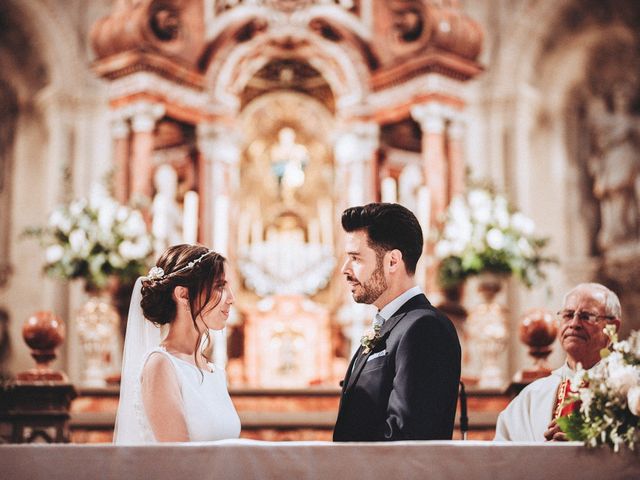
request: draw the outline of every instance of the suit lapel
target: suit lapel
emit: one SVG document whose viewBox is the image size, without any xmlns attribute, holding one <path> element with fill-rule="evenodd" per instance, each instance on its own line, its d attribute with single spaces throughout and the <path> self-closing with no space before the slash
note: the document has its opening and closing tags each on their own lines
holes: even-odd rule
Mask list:
<svg viewBox="0 0 640 480">
<path fill-rule="evenodd" d="M 360 357 L 362 356 L 362 346 L 360 345 L 354 354 L 348 366 L 344 381 L 342 387 L 343 394 L 346 390 L 351 378 L 352 378 L 355 367 L 355 365 Z"/>
<path fill-rule="evenodd" d="M 417 308 L 422 308 L 431 305 L 424 294 L 420 294 L 413 297 L 400 307 L 400 308 L 392 317 L 385 321 L 379 332 L 380 341 L 384 342 L 389 333 L 406 314 L 410 311 Z M 349 372 L 343 388 L 343 392 L 352 387 L 356 382 L 368 358 L 371 354 L 373 349 L 366 354 L 362 354 L 363 348 L 364 347 L 360 346 L 350 364 Z"/>
<path fill-rule="evenodd" d="M 362 369 L 366 363 L 366 361 L 371 354 L 372 353 L 372 349 L 365 354 L 363 354 L 363 347 L 361 346 L 356 353 L 356 357 L 353 363 L 353 368 L 347 383 L 347 389 L 351 387 L 356 381 Z"/>
</svg>

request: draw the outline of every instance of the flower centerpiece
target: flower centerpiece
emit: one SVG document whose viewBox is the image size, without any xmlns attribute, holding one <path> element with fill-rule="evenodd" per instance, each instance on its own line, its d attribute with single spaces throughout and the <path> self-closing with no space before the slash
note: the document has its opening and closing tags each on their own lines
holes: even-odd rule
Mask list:
<svg viewBox="0 0 640 480">
<path fill-rule="evenodd" d="M 572 385 L 581 385 L 576 394 L 569 398 L 567 402 L 579 402 L 579 408 L 574 408 L 571 414 L 558 418 L 558 424 L 571 440 L 583 441 L 587 446 L 609 445 L 617 453 L 623 444 L 633 450 L 640 439 L 640 331 L 633 331 L 626 341 L 618 341 L 615 326 L 607 325 L 605 331 L 612 341 L 611 350 L 606 349 L 601 352 L 603 359 L 588 371 L 579 368 L 571 382 Z"/>
<path fill-rule="evenodd" d="M 440 286 L 446 289 L 460 285 L 467 277 L 487 272 L 509 275 L 513 274 L 529 287 L 544 275 L 541 269 L 542 264 L 552 260 L 543 256 L 541 252 L 549 239 L 534 236 L 535 225 L 531 219 L 510 207 L 505 197 L 495 193 L 490 189 L 472 188 L 463 196 L 455 197 L 451 202 L 445 216 L 443 227 L 436 241 L 434 252 L 439 261 L 438 280 Z"/>
<path fill-rule="evenodd" d="M 47 274 L 68 280 L 83 279 L 90 298 L 78 312 L 74 320 L 83 350 L 83 385 L 93 387 L 102 387 L 106 385 L 106 379 L 119 370 L 117 359 L 121 357 L 117 339 L 119 331 L 122 327 L 120 315 L 113 305 L 113 300 L 106 295 L 108 286 L 112 295 L 114 286 L 131 283 L 137 277 L 145 273 L 153 252 L 152 241 L 141 212 L 118 203 L 99 187 L 95 187 L 89 199 L 77 199 L 54 209 L 49 216 L 46 226 L 29 229 L 26 233 L 39 239 L 45 250 L 45 261 L 44 270 Z"/>
<path fill-rule="evenodd" d="M 121 205 L 105 194 L 95 193 L 88 199 L 78 199 L 54 209 L 49 216 L 47 226 L 28 229 L 27 235 L 38 237 L 45 250 L 45 261 L 44 270 L 47 274 L 69 280 L 80 278 L 85 279 L 87 291 L 104 289 L 107 285 L 110 277 L 116 277 L 124 282 L 128 282 L 145 273 L 152 253 L 152 240 L 140 211 Z"/>
<path fill-rule="evenodd" d="M 506 381 L 507 363 L 504 353 L 508 338 L 507 316 L 505 307 L 494 299 L 503 287 L 505 277 L 513 275 L 527 286 L 533 285 L 543 274 L 541 268 L 542 264 L 551 260 L 542 256 L 542 251 L 548 240 L 534 235 L 535 226 L 532 220 L 509 205 L 506 198 L 490 188 L 471 187 L 464 196 L 454 197 L 446 211 L 442 229 L 434 247 L 435 256 L 438 260 L 437 280 L 446 298 L 453 298 L 451 292 L 459 291 L 468 277 L 479 276 L 477 289 L 483 299 L 480 304 L 473 308 L 465 322 L 464 328 L 471 356 L 479 360 L 474 364 L 480 367 L 468 376 L 477 376 L 480 387 L 487 388 L 503 388 Z"/>
</svg>

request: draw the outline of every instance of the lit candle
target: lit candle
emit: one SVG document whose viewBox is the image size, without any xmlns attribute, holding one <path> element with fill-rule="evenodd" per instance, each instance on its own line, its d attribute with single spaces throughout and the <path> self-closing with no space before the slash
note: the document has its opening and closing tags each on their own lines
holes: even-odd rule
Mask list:
<svg viewBox="0 0 640 480">
<path fill-rule="evenodd" d="M 246 247 L 249 241 L 250 225 L 250 220 L 248 212 L 245 210 L 243 210 L 240 215 L 238 226 L 238 243 L 241 248 Z"/>
<path fill-rule="evenodd" d="M 332 204 L 330 199 L 323 199 L 319 201 L 318 207 L 320 223 L 320 235 L 322 244 L 332 246 L 333 244 L 333 227 Z"/>
<path fill-rule="evenodd" d="M 348 206 L 355 206 L 364 204 L 365 190 L 363 183 L 365 180 L 367 173 L 360 163 L 353 163 L 350 167 L 348 185 L 349 183 L 348 199 L 349 203 Z"/>
<path fill-rule="evenodd" d="M 262 243 L 263 239 L 262 222 L 258 219 L 254 219 L 251 225 L 251 244 L 254 245 Z"/>
<path fill-rule="evenodd" d="M 419 222 L 422 227 L 423 235 L 426 241 L 429 232 L 430 226 L 431 206 L 430 189 L 426 186 L 422 186 L 418 189 L 417 208 L 417 217 Z"/>
<path fill-rule="evenodd" d="M 312 244 L 320 244 L 320 228 L 319 223 L 317 219 L 313 219 L 309 221 L 308 228 L 308 242 Z"/>
<path fill-rule="evenodd" d="M 224 255 L 228 254 L 228 249 L 229 215 L 228 216 L 229 208 L 229 198 L 225 195 L 220 195 L 215 198 L 215 209 L 214 213 L 215 225 L 213 247 L 216 251 Z"/>
<path fill-rule="evenodd" d="M 381 198 L 382 202 L 387 203 L 396 203 L 397 199 L 397 187 L 395 179 L 387 177 L 382 180 L 381 185 Z"/>
<path fill-rule="evenodd" d="M 194 244 L 197 242 L 198 225 L 198 207 L 199 195 L 194 191 L 189 191 L 184 194 L 183 215 L 183 239 L 185 243 Z"/>
</svg>

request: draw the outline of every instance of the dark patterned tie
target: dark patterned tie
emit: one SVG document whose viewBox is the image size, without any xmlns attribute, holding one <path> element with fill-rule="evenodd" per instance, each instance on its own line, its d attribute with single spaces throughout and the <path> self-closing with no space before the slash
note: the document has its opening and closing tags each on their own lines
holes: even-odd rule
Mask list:
<svg viewBox="0 0 640 480">
<path fill-rule="evenodd" d="M 374 331 L 379 332 L 380 329 L 385 321 L 384 317 L 383 317 L 378 313 L 377 312 L 373 321 L 373 325 Z"/>
</svg>

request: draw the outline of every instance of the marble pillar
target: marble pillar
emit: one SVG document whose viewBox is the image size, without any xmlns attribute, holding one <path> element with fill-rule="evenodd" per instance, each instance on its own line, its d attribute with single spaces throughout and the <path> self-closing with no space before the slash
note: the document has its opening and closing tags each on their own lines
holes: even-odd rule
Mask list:
<svg viewBox="0 0 640 480">
<path fill-rule="evenodd" d="M 113 141 L 113 157 L 114 172 L 112 181 L 115 199 L 122 204 L 126 204 L 129 197 L 130 181 L 129 168 L 130 126 L 128 122 L 125 118 L 117 117 L 111 121 L 111 134 Z"/>
<path fill-rule="evenodd" d="M 337 166 L 336 191 L 341 195 L 338 199 L 338 215 L 335 221 L 339 223 L 339 216 L 344 208 L 366 204 L 375 200 L 375 184 L 379 181 L 374 176 L 375 154 L 379 145 L 379 125 L 372 123 L 359 123 L 348 124 L 342 131 L 335 144 L 334 153 Z M 345 297 L 341 311 L 346 312 L 345 318 L 342 324 L 345 336 L 350 339 L 351 351 L 355 350 L 360 343 L 360 339 L 363 333 L 369 326 L 373 316 L 367 306 L 354 303 L 348 290 L 344 289 Z"/>
<path fill-rule="evenodd" d="M 463 143 L 465 130 L 465 124 L 463 116 L 459 114 L 453 116 L 448 128 L 446 140 L 449 165 L 449 176 L 448 181 L 449 201 L 455 196 L 463 194 L 466 188 L 466 163 L 464 157 L 464 147 Z"/>
<path fill-rule="evenodd" d="M 419 123 L 422 131 L 422 148 L 424 175 L 426 185 L 431 193 L 431 219 L 437 219 L 446 209 L 448 197 L 448 173 L 445 143 L 446 109 L 438 103 L 416 105 L 411 108 L 411 116 Z"/>
<path fill-rule="evenodd" d="M 206 179 L 206 186 L 201 192 L 204 220 L 204 224 L 208 226 L 208 230 L 205 234 L 205 241 L 211 245 L 214 250 L 225 256 L 229 257 L 229 244 L 231 217 L 233 186 L 237 184 L 238 171 L 240 159 L 240 150 L 237 143 L 237 136 L 232 128 L 225 125 L 215 124 L 200 124 L 197 129 L 198 145 L 204 161 L 204 175 Z M 227 361 L 227 329 L 220 332 L 213 332 L 214 348 L 214 357 L 216 365 L 224 367 Z"/>
<path fill-rule="evenodd" d="M 164 105 L 146 102 L 140 102 L 129 106 L 128 111 L 130 115 L 132 127 L 130 173 L 131 184 L 130 199 L 136 202 L 149 203 L 153 192 L 152 176 L 153 170 L 152 154 L 154 143 L 154 130 L 157 122 L 164 114 Z"/>
<path fill-rule="evenodd" d="M 347 196 L 341 198 L 340 202 L 344 207 L 364 204 L 373 201 L 375 196 L 375 183 L 377 179 L 373 178 L 375 155 L 379 145 L 379 127 L 376 123 L 359 122 L 346 125 L 335 143 L 334 152 L 338 169 L 338 177 L 339 187 L 337 191 Z"/>
</svg>

